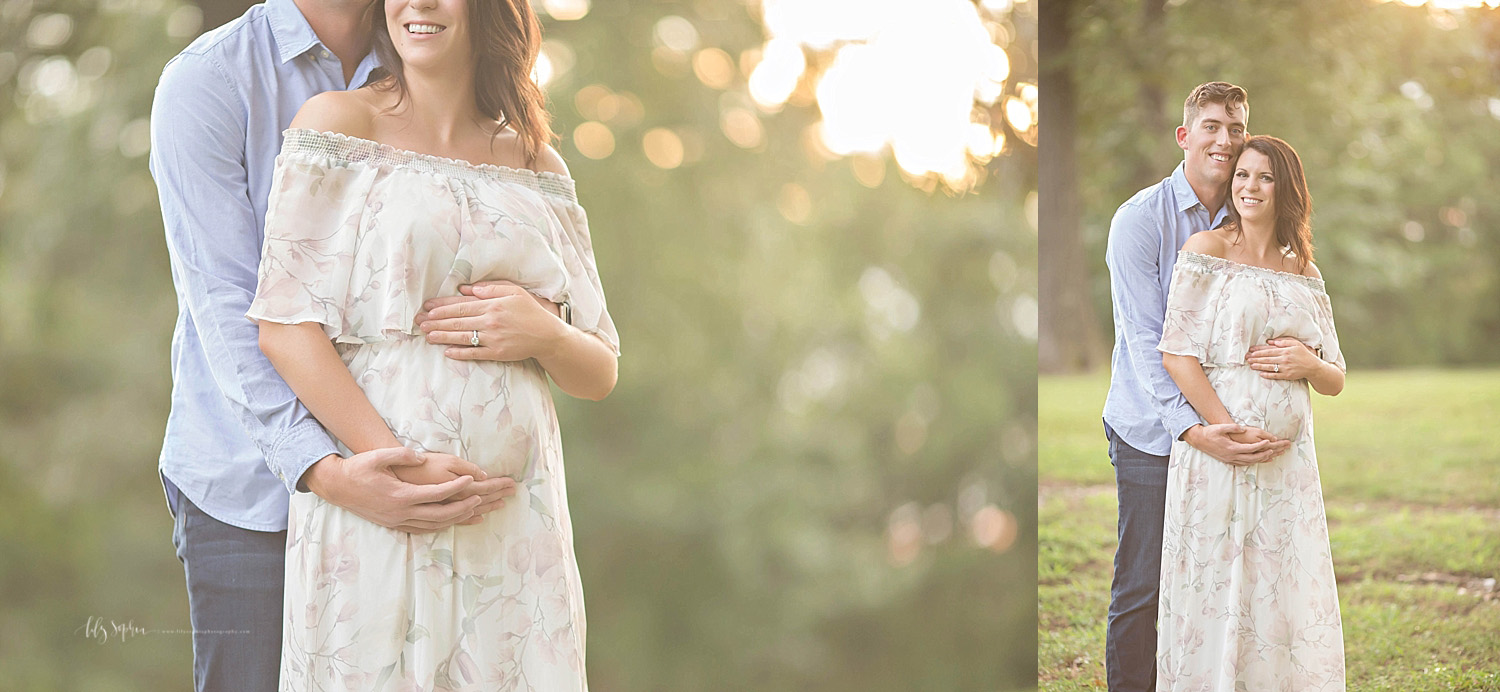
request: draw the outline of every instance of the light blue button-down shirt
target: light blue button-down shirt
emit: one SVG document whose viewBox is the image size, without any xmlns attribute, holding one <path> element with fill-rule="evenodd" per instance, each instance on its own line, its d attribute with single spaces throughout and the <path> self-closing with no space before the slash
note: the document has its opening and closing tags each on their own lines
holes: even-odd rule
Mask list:
<svg viewBox="0 0 1500 692">
<path fill-rule="evenodd" d="M 292 0 L 266 0 L 233 21 L 198 38 L 165 66 L 152 107 L 150 168 L 158 187 L 179 311 L 172 342 L 173 397 L 159 466 L 168 493 L 181 492 L 207 513 L 228 524 L 252 530 L 275 531 L 287 528 L 288 500 L 303 472 L 314 462 L 337 451 L 332 439 L 304 408 L 258 348 L 258 326 L 245 317 L 255 291 L 272 171 L 281 146 L 281 134 L 306 100 L 319 92 L 362 86 L 377 63 L 372 53 L 362 60 L 350 82 L 345 83 L 341 61 L 321 42 Z"/>
<path fill-rule="evenodd" d="M 1105 425 L 1130 446 L 1153 455 L 1169 455 L 1172 442 L 1191 426 L 1203 422 L 1165 371 L 1157 345 L 1161 342 L 1167 295 L 1178 252 L 1191 234 L 1220 226 L 1226 217 L 1227 206 L 1211 212 L 1202 204 L 1186 179 L 1182 163 L 1168 178 L 1142 190 L 1118 208 L 1110 226 L 1105 259 L 1110 273 L 1115 341 L 1112 357 L 1112 379 L 1103 414 Z"/>
</svg>

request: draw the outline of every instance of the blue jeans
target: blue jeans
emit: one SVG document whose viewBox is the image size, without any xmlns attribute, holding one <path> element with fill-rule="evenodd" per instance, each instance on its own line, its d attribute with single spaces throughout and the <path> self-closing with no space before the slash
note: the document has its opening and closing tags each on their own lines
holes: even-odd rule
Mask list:
<svg viewBox="0 0 1500 692">
<path fill-rule="evenodd" d="M 1119 510 L 1118 527 L 1118 546 L 1115 557 L 1105 656 L 1108 688 L 1112 692 L 1150 692 L 1155 690 L 1156 621 L 1158 604 L 1168 465 L 1168 457 L 1149 454 L 1133 448 L 1109 430 L 1109 452 L 1116 474 Z"/>
<path fill-rule="evenodd" d="M 251 531 L 226 524 L 206 514 L 167 481 L 167 492 L 174 516 L 173 541 L 177 556 L 184 566 L 193 632 L 194 682 L 196 692 L 242 691 L 247 692 L 274 692 L 278 685 L 282 625 L 286 531 L 274 532 Z"/>
</svg>

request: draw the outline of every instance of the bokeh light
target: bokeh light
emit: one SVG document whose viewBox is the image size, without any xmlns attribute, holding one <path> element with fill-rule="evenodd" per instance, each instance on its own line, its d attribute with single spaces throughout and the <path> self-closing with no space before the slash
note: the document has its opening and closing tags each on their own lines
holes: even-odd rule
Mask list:
<svg viewBox="0 0 1500 692">
<path fill-rule="evenodd" d="M 725 89 L 729 87 L 735 78 L 736 69 L 733 59 L 724 51 L 715 47 L 711 47 L 701 50 L 695 54 L 693 60 L 694 73 L 705 86 L 716 89 Z"/>
<path fill-rule="evenodd" d="M 573 51 L 568 45 L 559 41 L 547 40 L 542 43 L 533 72 L 533 77 L 540 87 L 545 89 L 554 81 L 569 73 L 574 66 L 575 58 Z"/>
<path fill-rule="evenodd" d="M 554 19 L 561 21 L 571 21 L 580 19 L 588 14 L 590 7 L 590 0 L 543 0 L 541 9 Z"/>
<path fill-rule="evenodd" d="M 747 149 L 754 149 L 760 147 L 764 142 L 764 129 L 757 115 L 749 109 L 731 107 L 722 111 L 720 121 L 720 127 L 726 137 L 737 146 Z"/>
<path fill-rule="evenodd" d="M 65 43 L 72 34 L 73 28 L 73 19 L 67 14 L 56 13 L 39 15 L 32 20 L 27 28 L 27 42 L 33 48 L 40 50 L 47 50 L 54 49 Z"/>
<path fill-rule="evenodd" d="M 777 111 L 786 101 L 796 87 L 807 65 L 801 46 L 792 41 L 772 39 L 763 48 L 749 80 L 750 94 L 757 104 L 767 111 Z"/>
<path fill-rule="evenodd" d="M 672 130 L 664 128 L 653 128 L 644 133 L 642 144 L 645 155 L 652 164 L 663 169 L 673 169 L 679 167 L 684 162 L 684 147 L 682 139 Z"/>
<path fill-rule="evenodd" d="M 762 48 L 740 53 L 740 70 L 748 75 L 748 92 L 759 109 L 772 114 L 787 105 L 816 105 L 822 116 L 819 134 L 822 149 L 835 157 L 890 154 L 907 177 L 938 181 L 952 189 L 970 189 L 982 179 L 977 170 L 1004 151 L 1007 125 L 1027 144 L 1035 146 L 1036 104 L 1035 85 L 1009 84 L 1012 62 L 1003 45 L 1013 34 L 1001 18 L 1014 10 L 1012 2 L 975 3 L 971 0 L 930 0 L 918 8 L 893 0 L 762 0 L 761 15 L 768 37 Z"/>
<path fill-rule="evenodd" d="M 606 158 L 612 154 L 615 148 L 615 140 L 612 132 L 607 125 L 596 121 L 587 121 L 574 128 L 572 139 L 575 148 L 584 156 L 596 160 Z"/>
<path fill-rule="evenodd" d="M 780 214 L 790 222 L 800 225 L 806 225 L 811 218 L 812 206 L 811 196 L 804 187 L 796 183 L 787 183 L 782 186 L 777 199 L 777 208 Z"/>
</svg>

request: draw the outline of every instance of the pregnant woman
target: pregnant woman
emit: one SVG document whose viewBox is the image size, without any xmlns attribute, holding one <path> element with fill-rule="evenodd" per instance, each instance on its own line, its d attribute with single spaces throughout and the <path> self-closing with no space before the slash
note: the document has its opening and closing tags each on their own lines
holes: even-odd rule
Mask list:
<svg viewBox="0 0 1500 692">
<path fill-rule="evenodd" d="M 1293 443 L 1290 451 L 1265 463 L 1239 466 L 1223 463 L 1178 440 L 1170 456 L 1160 595 L 1157 690 L 1227 692 L 1270 690 L 1329 691 L 1345 689 L 1342 635 L 1335 580 L 1314 445 L 1309 388 L 1335 396 L 1344 386 L 1345 370 L 1323 281 L 1312 261 L 1309 196 L 1301 163 L 1294 150 L 1281 139 L 1258 135 L 1247 140 L 1230 182 L 1233 216 L 1224 229 L 1195 233 L 1184 246 L 1174 270 L 1161 345 L 1165 368 L 1198 413 L 1210 424 L 1235 423 L 1257 427 Z"/>
<path fill-rule="evenodd" d="M 518 496 L 480 520 L 420 535 L 385 529 L 306 492 L 291 498 L 281 676 L 282 690 L 586 690 L 584 610 L 567 506 L 559 432 L 548 380 L 575 397 L 602 398 L 614 387 L 618 342 L 596 271 L 585 214 L 576 201 L 573 181 L 552 149 L 541 92 L 529 76 L 540 44 L 537 21 L 527 0 L 388 0 L 372 9 L 376 51 L 391 75 L 385 81 L 351 92 L 327 92 L 307 102 L 286 133 L 273 182 L 258 292 L 248 315 L 260 323 L 262 348 L 305 405 L 342 444 L 354 452 L 401 446 L 467 458 L 489 474 L 515 477 Z M 437 465 L 398 469 L 412 482 L 439 482 L 455 477 Z M 464 289 L 480 281 L 510 282 Z"/>
</svg>

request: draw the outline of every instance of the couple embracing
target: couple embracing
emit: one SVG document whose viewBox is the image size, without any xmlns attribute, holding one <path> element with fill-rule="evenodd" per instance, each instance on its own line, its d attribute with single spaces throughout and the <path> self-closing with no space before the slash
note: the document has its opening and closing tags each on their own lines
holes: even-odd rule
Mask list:
<svg viewBox="0 0 1500 692">
<path fill-rule="evenodd" d="M 1185 158 L 1170 177 L 1141 191 L 1119 208 L 1111 224 L 1107 249 L 1116 340 L 1104 420 L 1119 498 L 1118 540 L 1105 655 L 1110 691 L 1223 692 L 1285 690 L 1326 692 L 1345 689 L 1343 644 L 1334 573 L 1314 446 L 1309 389 L 1335 396 L 1344 386 L 1345 369 L 1324 284 L 1312 258 L 1311 201 L 1300 159 L 1290 145 L 1272 136 L 1248 136 L 1249 103 L 1245 89 L 1220 81 L 1197 86 L 1187 98 L 1176 140 Z"/>
<path fill-rule="evenodd" d="M 565 165 L 554 150 L 542 93 L 530 76 L 540 47 L 539 23 L 527 0 L 269 0 L 197 40 L 166 66 L 153 104 L 151 168 L 157 182 L 180 310 L 173 337 L 174 394 L 159 470 L 175 522 L 173 541 L 185 570 L 193 630 L 195 688 L 200 690 L 585 690 L 585 620 L 566 498 L 560 438 L 548 380 L 573 397 L 603 399 L 616 383 L 618 342 L 596 269 L 587 222 Z"/>
</svg>

